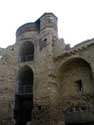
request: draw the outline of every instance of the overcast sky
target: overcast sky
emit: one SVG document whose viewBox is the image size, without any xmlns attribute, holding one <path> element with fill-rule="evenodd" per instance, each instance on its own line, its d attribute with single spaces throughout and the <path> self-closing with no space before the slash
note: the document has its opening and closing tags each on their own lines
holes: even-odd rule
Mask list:
<svg viewBox="0 0 94 125">
<path fill-rule="evenodd" d="M 70 43 L 72 46 L 84 40 L 93 38 L 94 36 L 94 0 L 0 0 L 0 46 L 2 47 L 6 47 L 15 43 L 15 33 L 18 27 L 25 23 L 29 22 L 33 22 L 38 18 L 45 12 L 53 12 L 58 18 L 59 37 L 61 38 L 63 37 L 66 43 Z"/>
</svg>

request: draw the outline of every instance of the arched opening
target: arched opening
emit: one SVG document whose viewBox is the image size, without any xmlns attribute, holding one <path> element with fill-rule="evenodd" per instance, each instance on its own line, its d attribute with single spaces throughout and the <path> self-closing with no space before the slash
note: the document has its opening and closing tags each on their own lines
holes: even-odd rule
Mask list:
<svg viewBox="0 0 94 125">
<path fill-rule="evenodd" d="M 93 97 L 94 95 L 94 90 L 93 92 L 94 87 L 92 74 L 92 70 L 90 64 L 88 62 L 81 58 L 73 58 L 66 61 L 66 62 L 61 65 L 59 72 L 59 82 L 61 86 L 60 87 L 61 91 L 60 95 L 62 100 L 61 102 L 65 110 L 66 109 L 68 110 L 64 111 L 65 123 L 65 125 L 89 125 L 94 124 L 94 113 L 91 112 L 91 110 L 94 109 L 90 107 L 93 105 L 91 101 L 88 99 L 93 99 L 91 98 L 86 99 L 88 98 L 86 97 Z"/>
<path fill-rule="evenodd" d="M 25 66 L 21 68 L 18 73 L 17 80 L 17 94 L 19 95 L 23 95 L 32 94 L 33 84 L 33 73 L 32 69 L 28 66 Z"/>
<path fill-rule="evenodd" d="M 23 66 L 18 72 L 17 79 L 17 83 L 15 84 L 17 84 L 15 97 L 15 101 L 14 114 L 14 118 L 16 122 L 15 125 L 26 125 L 27 122 L 32 120 L 32 116 L 33 102 L 33 71 L 30 67 L 26 65 L 27 66 Z"/>
<path fill-rule="evenodd" d="M 92 71 L 90 66 L 89 63 L 84 60 L 80 58 L 73 58 L 71 59 L 66 62 L 60 67 L 59 80 L 61 84 L 62 88 L 61 86 L 63 96 L 72 96 L 81 95 L 90 94 L 88 95 L 94 94 L 93 89 L 94 88 L 92 76 Z"/>
<path fill-rule="evenodd" d="M 28 61 L 32 61 L 34 57 L 34 47 L 33 43 L 29 42 L 31 41 L 28 41 L 24 42 L 21 46 L 21 47 L 19 51 L 19 61 L 22 62 Z"/>
</svg>

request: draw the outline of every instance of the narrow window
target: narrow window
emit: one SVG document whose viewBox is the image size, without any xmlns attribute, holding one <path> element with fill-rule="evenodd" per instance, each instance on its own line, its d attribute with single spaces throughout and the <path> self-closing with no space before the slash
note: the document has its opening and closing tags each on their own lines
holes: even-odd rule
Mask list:
<svg viewBox="0 0 94 125">
<path fill-rule="evenodd" d="M 82 90 L 82 81 L 81 80 L 77 80 L 76 82 L 75 80 L 77 91 L 81 92 Z"/>
</svg>

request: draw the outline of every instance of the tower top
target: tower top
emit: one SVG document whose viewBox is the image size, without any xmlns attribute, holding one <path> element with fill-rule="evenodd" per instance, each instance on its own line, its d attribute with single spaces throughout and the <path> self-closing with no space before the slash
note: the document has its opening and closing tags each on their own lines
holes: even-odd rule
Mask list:
<svg viewBox="0 0 94 125">
<path fill-rule="evenodd" d="M 40 20 L 40 30 L 42 30 L 49 27 L 49 28 L 53 28 L 53 29 L 57 30 L 57 17 L 52 13 L 45 13 L 39 18 Z"/>
<path fill-rule="evenodd" d="M 44 29 L 50 27 L 51 28 L 55 28 L 53 29 L 57 30 L 57 17 L 52 13 L 44 13 L 41 17 L 34 22 L 32 22 L 24 24 L 18 28 L 16 32 L 16 36 L 18 36 L 26 32 L 35 32 L 33 31 L 39 32 Z"/>
<path fill-rule="evenodd" d="M 51 18 L 51 16 L 56 18 L 57 20 L 57 18 L 54 13 L 48 12 L 44 13 L 40 18 L 41 18 L 45 16 L 50 16 Z"/>
</svg>

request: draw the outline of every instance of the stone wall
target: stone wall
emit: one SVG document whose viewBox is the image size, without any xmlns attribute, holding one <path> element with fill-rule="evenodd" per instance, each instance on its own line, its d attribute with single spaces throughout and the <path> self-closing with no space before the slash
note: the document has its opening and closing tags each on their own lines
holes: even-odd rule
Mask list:
<svg viewBox="0 0 94 125">
<path fill-rule="evenodd" d="M 65 118 L 69 112 L 73 113 L 76 111 L 81 112 L 75 114 L 81 114 L 82 111 L 90 114 L 92 108 L 94 104 L 94 94 L 93 90 L 94 86 L 94 53 L 93 55 L 94 47 L 94 39 L 89 40 L 72 48 L 68 45 L 65 44 L 63 39 L 58 39 L 57 18 L 51 13 L 46 13 L 35 22 L 33 23 L 28 23 L 22 26 L 17 30 L 16 35 L 16 43 L 13 45 L 6 48 L 2 57 L 0 60 L 0 103 L 1 107 L 0 111 L 0 124 L 4 125 L 13 124 L 13 110 L 16 85 L 18 80 L 19 80 L 17 76 L 22 68 L 27 66 L 32 70 L 34 75 L 33 88 L 33 101 L 32 120 L 30 124 L 30 122 L 27 124 L 40 125 L 63 125 L 69 117 Z M 34 46 L 34 59 L 30 60 L 21 61 L 21 56 L 20 52 L 23 49 L 27 51 L 29 50 L 32 43 Z M 30 46 L 25 45 L 23 48 L 23 45 L 27 42 Z M 94 120 L 93 116 L 92 119 Z"/>
<path fill-rule="evenodd" d="M 12 124 L 12 119 L 13 115 L 12 117 L 13 111 L 13 105 L 15 90 L 16 73 L 16 68 L 17 70 L 16 64 L 17 66 L 16 57 L 16 50 L 14 45 L 12 46 L 7 47 L 4 51 L 5 51 L 3 55 L 0 60 L 0 108 L 1 106 L 0 111 L 0 124 L 2 125 L 6 125 L 10 124 L 8 125 Z"/>
</svg>

